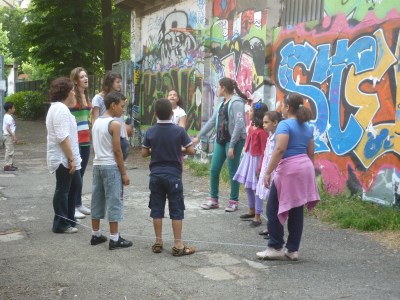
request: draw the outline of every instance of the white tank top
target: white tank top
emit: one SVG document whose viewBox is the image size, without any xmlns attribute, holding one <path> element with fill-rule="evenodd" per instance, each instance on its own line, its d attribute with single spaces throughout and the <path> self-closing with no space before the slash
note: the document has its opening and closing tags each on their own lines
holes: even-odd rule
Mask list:
<svg viewBox="0 0 400 300">
<path fill-rule="evenodd" d="M 112 136 L 109 131 L 109 126 L 111 121 L 116 121 L 111 117 L 98 117 L 95 122 L 92 129 L 92 135 L 93 145 L 95 156 L 93 163 L 93 165 L 116 165 L 115 157 L 114 155 L 112 141 Z"/>
</svg>

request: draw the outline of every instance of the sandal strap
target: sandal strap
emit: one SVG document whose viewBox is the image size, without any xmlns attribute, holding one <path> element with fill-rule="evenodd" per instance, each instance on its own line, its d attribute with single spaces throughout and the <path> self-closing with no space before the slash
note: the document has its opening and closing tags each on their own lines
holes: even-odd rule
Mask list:
<svg viewBox="0 0 400 300">
<path fill-rule="evenodd" d="M 183 245 L 185 246 L 181 249 L 179 249 L 175 247 L 172 248 L 172 252 L 173 256 L 178 256 L 189 255 L 195 253 L 196 250 L 195 247 L 191 246 L 187 246 Z"/>
</svg>

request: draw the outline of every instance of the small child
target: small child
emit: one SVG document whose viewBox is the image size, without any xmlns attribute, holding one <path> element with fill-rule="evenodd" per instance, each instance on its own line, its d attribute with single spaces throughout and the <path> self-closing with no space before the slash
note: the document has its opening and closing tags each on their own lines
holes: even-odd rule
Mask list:
<svg viewBox="0 0 400 300">
<path fill-rule="evenodd" d="M 3 138 L 5 146 L 5 162 L 4 171 L 15 171 L 19 169 L 13 165 L 14 148 L 14 144 L 17 143 L 17 138 L 15 134 L 16 128 L 15 121 L 13 117 L 13 113 L 15 112 L 15 108 L 13 102 L 6 102 L 3 107 L 4 107 L 5 113 L 3 120 Z"/>
<path fill-rule="evenodd" d="M 149 208 L 151 209 L 150 217 L 153 218 L 153 223 L 156 239 L 151 251 L 155 253 L 161 253 L 163 248 L 162 229 L 162 220 L 164 216 L 166 197 L 168 197 L 169 213 L 172 223 L 174 238 L 174 245 L 172 249 L 173 256 L 181 256 L 195 253 L 195 248 L 191 246 L 184 246 L 182 239 L 182 221 L 184 217 L 184 211 L 185 207 L 184 202 L 182 176 L 182 160 L 181 155 L 182 147 L 185 148 L 184 153 L 190 155 L 194 155 L 195 151 L 190 138 L 182 127 L 174 125 L 171 119 L 173 114 L 171 102 L 166 99 L 160 99 L 155 102 L 155 112 L 157 119 L 157 124 L 147 130 L 143 141 L 141 153 L 143 157 L 151 156 L 150 167 L 150 180 L 149 184 L 150 194 Z"/>
<path fill-rule="evenodd" d="M 267 141 L 266 147 L 264 152 L 264 156 L 256 190 L 256 195 L 259 199 L 266 200 L 269 194 L 269 188 L 265 187 L 265 183 L 264 182 L 265 176 L 267 169 L 273 150 L 275 146 L 275 132 L 279 122 L 283 119 L 280 113 L 276 111 L 269 111 L 265 113 L 263 120 L 263 126 L 264 130 L 270 134 Z M 266 229 L 258 233 L 268 239 L 268 230 Z M 271 181 L 273 180 L 274 172 L 271 175 Z"/>
<path fill-rule="evenodd" d="M 176 90 L 173 89 L 169 91 L 168 95 L 168 99 L 171 103 L 173 111 L 173 115 L 172 120 L 173 123 L 182 127 L 185 128 L 187 119 L 187 116 L 185 110 L 181 107 L 182 105 L 182 101 Z"/>
<path fill-rule="evenodd" d="M 262 159 L 268 136 L 267 132 L 262 129 L 263 123 L 263 117 L 268 108 L 266 104 L 259 102 L 253 104 L 249 112 L 249 117 L 252 123 L 249 127 L 244 149 L 244 155 L 241 161 L 238 169 L 233 179 L 245 185 L 245 189 L 247 194 L 249 208 L 247 213 L 240 216 L 241 219 L 255 218 L 250 223 L 250 227 L 257 227 L 261 225 L 261 215 L 263 211 L 262 206 L 262 200 L 256 196 L 256 188 L 261 167 Z"/>
<path fill-rule="evenodd" d="M 100 219 L 104 219 L 106 209 L 110 228 L 110 233 L 109 250 L 131 247 L 133 243 L 124 239 L 120 236 L 117 223 L 123 220 L 123 185 L 129 185 L 130 181 L 127 175 L 124 164 L 122 151 L 120 144 L 120 130 L 121 124 L 113 118 L 119 118 L 123 114 L 126 98 L 119 92 L 114 91 L 109 93 L 105 97 L 104 102 L 106 109 L 105 113 L 97 119 L 92 128 L 92 137 L 95 156 L 93 163 L 93 176 L 91 205 L 92 221 L 92 232 L 91 245 L 97 245 L 108 240 L 100 231 Z"/>
</svg>

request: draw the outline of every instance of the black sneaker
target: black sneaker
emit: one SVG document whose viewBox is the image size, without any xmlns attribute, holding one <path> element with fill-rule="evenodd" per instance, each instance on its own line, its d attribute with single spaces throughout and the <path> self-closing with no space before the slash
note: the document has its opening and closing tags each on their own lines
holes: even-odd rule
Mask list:
<svg viewBox="0 0 400 300">
<path fill-rule="evenodd" d="M 107 241 L 107 237 L 106 237 L 103 235 L 102 235 L 99 237 L 92 235 L 92 237 L 90 241 L 90 244 L 93 245 L 97 245 Z"/>
<path fill-rule="evenodd" d="M 134 244 L 130 241 L 123 239 L 120 235 L 119 238 L 117 242 L 114 241 L 110 239 L 109 244 L 109 250 L 111 250 L 130 247 Z"/>
</svg>

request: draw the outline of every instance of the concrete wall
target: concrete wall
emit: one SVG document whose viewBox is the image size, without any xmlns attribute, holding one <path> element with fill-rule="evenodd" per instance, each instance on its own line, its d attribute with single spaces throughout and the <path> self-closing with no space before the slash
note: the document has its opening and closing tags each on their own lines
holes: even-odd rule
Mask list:
<svg viewBox="0 0 400 300">
<path fill-rule="evenodd" d="M 399 203 L 400 159 L 400 136 L 400 92 L 398 84 L 400 78 L 398 61 L 400 45 L 399 33 L 400 29 L 400 1 L 353 1 L 342 3 L 338 1 L 326 1 L 325 10 L 326 16 L 321 23 L 307 23 L 285 28 L 277 28 L 274 33 L 274 43 L 273 78 L 276 84 L 278 105 L 286 92 L 296 92 L 305 96 L 316 117 L 312 123 L 315 128 L 316 167 L 322 178 L 326 190 L 333 194 L 347 192 L 363 192 L 365 199 L 387 204 Z"/>
</svg>

